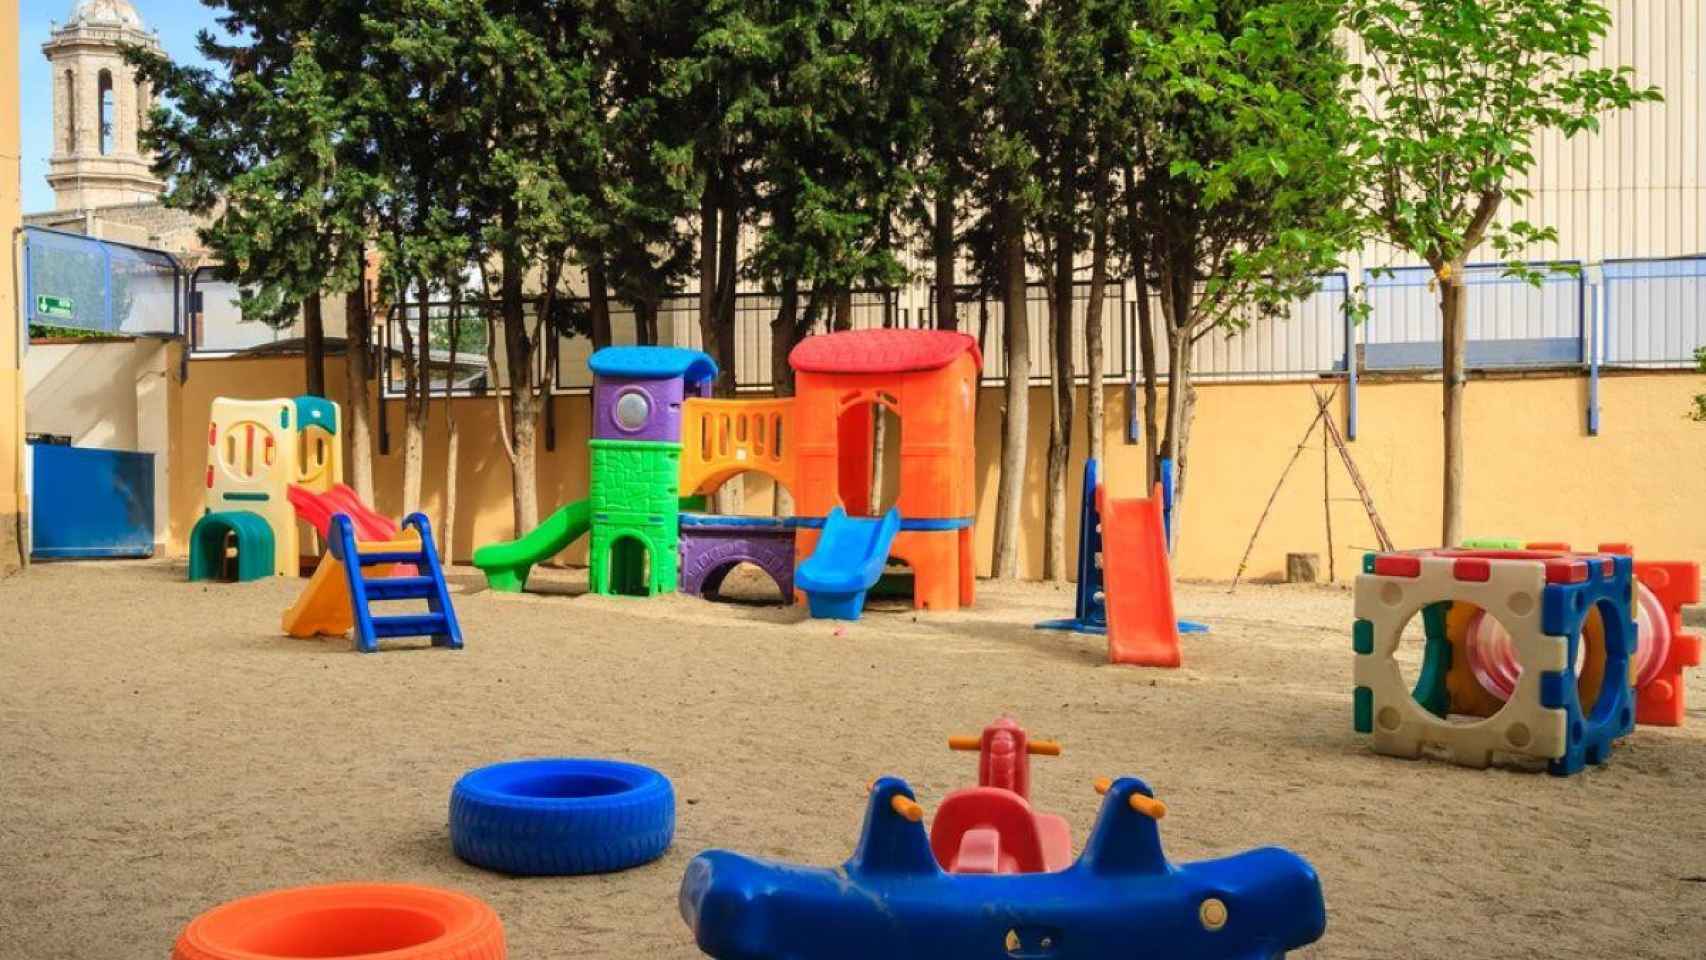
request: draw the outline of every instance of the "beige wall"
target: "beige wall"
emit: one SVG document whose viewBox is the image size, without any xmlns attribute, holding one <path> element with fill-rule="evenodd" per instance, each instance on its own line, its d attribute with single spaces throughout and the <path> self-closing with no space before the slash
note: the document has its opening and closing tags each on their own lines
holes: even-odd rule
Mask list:
<svg viewBox="0 0 1706 960">
<path fill-rule="evenodd" d="M 1582 545 L 1630 540 L 1647 556 L 1680 559 L 1706 559 L 1706 518 L 1696 506 L 1706 492 L 1706 429 L 1683 416 L 1701 378 L 1672 372 L 1606 378 L 1602 383 L 1603 422 L 1600 437 L 1587 437 L 1582 425 L 1587 382 L 1581 377 L 1476 380 L 1469 388 L 1467 528 L 1472 535 L 1567 539 Z M 1184 578 L 1230 580 L 1263 505 L 1314 413 L 1313 394 L 1308 383 L 1202 385 L 1176 572 Z M 1364 383 L 1360 393 L 1360 439 L 1349 445 L 1387 527 L 1400 546 L 1430 546 L 1438 528 L 1440 387 L 1435 381 Z M 186 532 L 200 511 L 207 413 L 212 396 L 292 396 L 301 385 L 300 358 L 196 361 L 177 402 L 174 457 L 188 457 L 174 474 L 170 547 L 181 553 Z M 494 398 L 456 400 L 461 452 L 453 555 L 464 560 L 475 545 L 512 536 L 509 468 L 498 438 Z M 1281 575 L 1287 551 L 1325 553 L 1321 456 L 1317 431 L 1277 500 L 1245 575 L 1264 579 Z M 542 510 L 586 495 L 587 396 L 555 397 L 558 435 L 555 452 L 540 451 Z M 1376 543 L 1350 482 L 1335 456 L 1330 469 L 1336 564 L 1340 580 L 1354 576 L 1361 553 Z M 1033 392 L 1029 487 L 1023 509 L 1025 576 L 1040 574 L 1047 395 Z M 1109 389 L 1106 480 L 1117 496 L 1141 493 L 1142 446 L 1124 443 L 1124 390 Z M 984 390 L 978 415 L 980 518 L 993 513 L 1000 420 L 999 392 Z M 443 401 L 434 405 L 426 450 L 425 510 L 440 525 L 445 514 Z M 401 403 L 388 403 L 392 453 L 375 458 L 379 510 L 401 511 Z M 1069 538 L 1076 539 L 1077 484 L 1084 450 L 1081 427 L 1073 461 Z M 988 573 L 992 530 L 980 522 L 977 538 L 980 569 Z M 746 507 L 752 513 L 769 508 L 768 490 L 753 489 Z M 343 403 L 341 362 L 328 371 L 334 398 Z M 585 550 L 579 545 L 564 558 L 579 562 Z"/>
<path fill-rule="evenodd" d="M 0 257 L 0 576 L 14 570 L 23 563 L 19 519 L 24 510 L 22 495 L 23 382 L 19 369 L 20 325 L 15 293 L 21 286 L 16 275 L 18 259 L 14 236 L 21 219 L 20 178 L 19 8 L 16 0 L 0 0 L 0 235 L 5 245 L 4 257 Z"/>
</svg>

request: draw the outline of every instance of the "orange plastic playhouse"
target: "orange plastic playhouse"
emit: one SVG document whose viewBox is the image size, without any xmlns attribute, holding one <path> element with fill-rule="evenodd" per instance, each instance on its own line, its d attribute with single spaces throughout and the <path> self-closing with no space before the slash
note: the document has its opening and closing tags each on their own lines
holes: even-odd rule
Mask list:
<svg viewBox="0 0 1706 960">
<path fill-rule="evenodd" d="M 888 554 L 910 565 L 914 575 L 914 607 L 929 610 L 952 610 L 973 603 L 975 576 L 973 554 L 975 507 L 975 394 L 982 360 L 974 337 L 954 331 L 874 329 L 836 333 L 809 338 L 795 347 L 788 360 L 796 375 L 794 466 L 798 484 L 793 492 L 800 515 L 809 518 L 827 518 L 839 502 L 848 516 L 871 516 L 870 481 L 873 465 L 873 407 L 887 407 L 900 421 L 898 510 L 901 522 Z M 796 536 L 796 557 L 803 562 L 816 550 L 822 531 L 803 526 Z"/>
<path fill-rule="evenodd" d="M 808 338 L 793 349 L 789 361 L 796 374 L 796 397 L 758 400 L 690 398 L 683 403 L 679 490 L 682 495 L 708 495 L 733 477 L 749 471 L 767 475 L 792 492 L 798 516 L 788 521 L 797 569 L 795 599 L 811 599 L 814 614 L 856 619 L 865 594 L 890 558 L 906 562 L 913 572 L 915 608 L 948 611 L 971 604 L 974 592 L 974 403 L 981 358 L 974 338 L 952 331 L 877 329 L 834 333 Z M 886 408 L 900 423 L 898 490 L 893 509 L 876 518 L 871 500 L 875 408 Z M 832 612 L 819 612 L 826 579 L 843 587 Z"/>
</svg>

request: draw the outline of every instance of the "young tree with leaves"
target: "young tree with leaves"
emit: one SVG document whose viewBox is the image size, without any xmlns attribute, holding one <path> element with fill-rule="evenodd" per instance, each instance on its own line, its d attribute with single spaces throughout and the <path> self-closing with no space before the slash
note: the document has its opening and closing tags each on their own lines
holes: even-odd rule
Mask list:
<svg viewBox="0 0 1706 960">
<path fill-rule="evenodd" d="M 1488 241 L 1511 275 L 1538 282 L 1538 274 L 1516 261 L 1523 249 L 1557 240 L 1556 230 L 1500 211 L 1520 207 L 1533 194 L 1525 181 L 1535 166 L 1534 142 L 1552 130 L 1569 137 L 1597 130 L 1602 115 L 1662 97 L 1656 88 L 1635 85 L 1630 67 L 1595 67 L 1589 63 L 1612 21 L 1605 5 L 1589 0 L 1345 0 L 1346 22 L 1359 37 L 1365 56 L 1355 75 L 1361 92 L 1354 105 L 1360 207 L 1373 233 L 1429 264 L 1438 288 L 1442 324 L 1444 460 L 1441 543 L 1455 546 L 1462 537 L 1464 480 L 1463 421 L 1467 345 L 1465 267 L 1476 250 Z"/>
<path fill-rule="evenodd" d="M 1074 568 L 1066 538 L 1070 480 L 1068 469 L 1077 410 L 1075 309 L 1082 259 L 1090 257 L 1084 323 L 1089 380 L 1087 430 L 1091 457 L 1102 456 L 1104 352 L 1103 317 L 1109 274 L 1112 179 L 1116 145 L 1129 135 L 1122 85 L 1129 69 L 1133 13 L 1130 0 L 1049 0 L 1038 7 L 1043 46 L 1038 75 L 1039 111 L 1031 132 L 1040 163 L 1043 204 L 1034 226 L 1036 263 L 1046 289 L 1052 359 L 1050 419 L 1044 518 L 1044 578 L 1065 583 Z"/>
<path fill-rule="evenodd" d="M 1175 505 L 1185 497 L 1194 394 L 1190 368 L 1194 345 L 1207 335 L 1232 333 L 1263 317 L 1282 316 L 1296 299 L 1315 290 L 1319 274 L 1333 267 L 1354 241 L 1354 220 L 1345 207 L 1351 188 L 1347 148 L 1352 130 L 1342 101 L 1348 64 L 1335 36 L 1338 4 L 1332 0 L 1145 0 L 1136 33 L 1136 78 L 1155 120 L 1134 138 L 1132 183 L 1144 273 L 1157 284 L 1168 351 L 1167 425 L 1158 453 L 1175 464 Z M 1176 505 L 1172 533 L 1176 543 L 1181 526 Z"/>
</svg>

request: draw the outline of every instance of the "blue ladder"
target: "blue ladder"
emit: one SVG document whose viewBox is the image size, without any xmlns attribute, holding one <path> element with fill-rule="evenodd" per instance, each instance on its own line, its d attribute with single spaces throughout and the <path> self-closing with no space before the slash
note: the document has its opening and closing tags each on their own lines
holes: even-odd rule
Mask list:
<svg viewBox="0 0 1706 960">
<path fill-rule="evenodd" d="M 1103 543 L 1099 512 L 1096 506 L 1096 490 L 1099 483 L 1099 465 L 1095 459 L 1088 459 L 1085 464 L 1081 504 L 1077 586 L 1074 618 L 1043 621 L 1034 625 L 1038 629 L 1049 629 L 1101 635 L 1106 633 L 1107 621 L 1102 561 Z M 1171 460 L 1162 460 L 1163 476 L 1164 522 L 1170 530 L 1172 493 Z M 1206 624 L 1182 620 L 1177 622 L 1180 633 L 1202 633 L 1210 630 Z"/>
<path fill-rule="evenodd" d="M 1099 513 L 1096 508 L 1095 496 L 1099 480 L 1099 467 L 1096 459 L 1088 459 L 1085 464 L 1081 501 L 1077 586 L 1074 618 L 1051 620 L 1036 624 L 1038 629 L 1053 629 L 1105 635 L 1107 624 L 1104 582 L 1101 559 L 1103 547 Z"/>
<path fill-rule="evenodd" d="M 417 512 L 404 519 L 403 530 L 413 528 L 419 535 L 420 549 L 364 553 L 359 552 L 354 529 L 347 515 L 339 514 L 332 518 L 333 536 L 328 546 L 332 555 L 343 563 L 349 589 L 358 651 L 366 653 L 377 652 L 379 638 L 430 636 L 433 645 L 461 650 L 463 642 L 427 517 Z M 375 616 L 370 608 L 373 601 L 425 599 L 430 610 L 425 613 Z M 367 578 L 364 568 L 397 564 L 413 565 L 416 576 Z"/>
</svg>

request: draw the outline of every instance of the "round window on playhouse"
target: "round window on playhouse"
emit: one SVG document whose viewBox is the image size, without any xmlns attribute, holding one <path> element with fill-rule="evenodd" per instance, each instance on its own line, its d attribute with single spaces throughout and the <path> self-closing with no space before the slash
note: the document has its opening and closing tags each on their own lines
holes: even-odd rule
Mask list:
<svg viewBox="0 0 1706 960">
<path fill-rule="evenodd" d="M 614 407 L 614 419 L 621 429 L 631 432 L 640 430 L 646 426 L 651 416 L 651 400 L 642 390 L 628 390 L 620 394 Z"/>
</svg>

